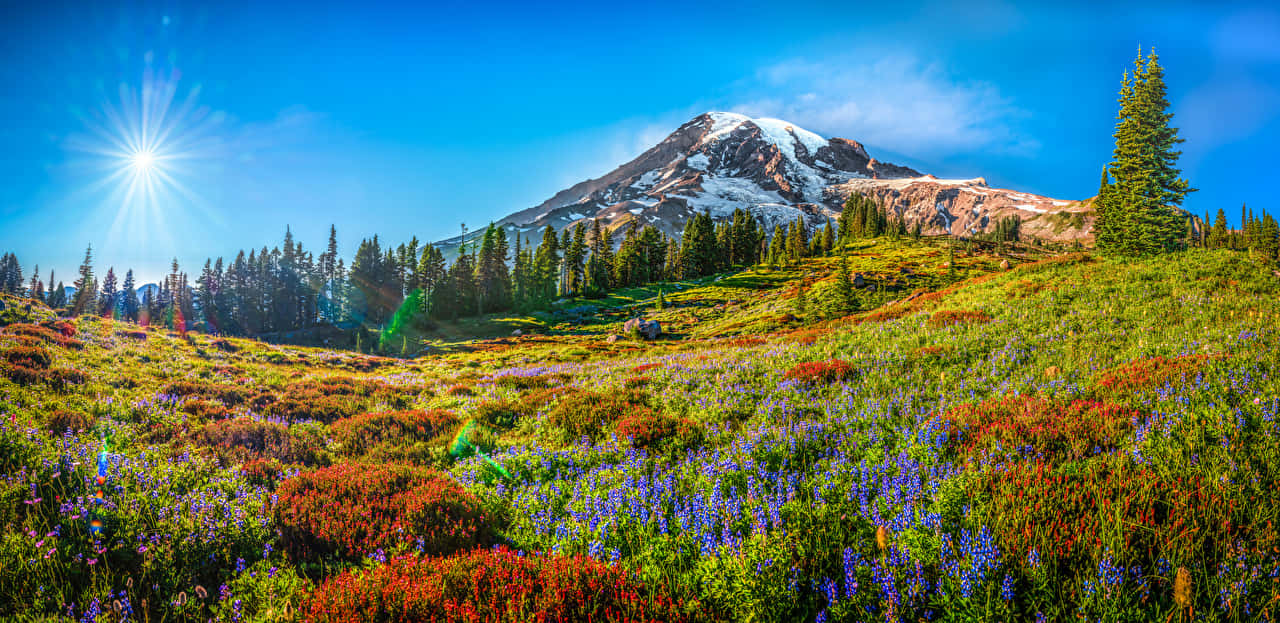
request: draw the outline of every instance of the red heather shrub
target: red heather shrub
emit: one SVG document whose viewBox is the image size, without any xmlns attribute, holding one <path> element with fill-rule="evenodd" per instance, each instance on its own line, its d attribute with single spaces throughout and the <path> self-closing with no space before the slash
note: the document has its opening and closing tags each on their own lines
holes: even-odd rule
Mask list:
<svg viewBox="0 0 1280 623">
<path fill-rule="evenodd" d="M 594 437 L 605 427 L 628 415 L 652 414 L 647 405 L 647 397 L 639 392 L 632 390 L 619 393 L 589 392 L 584 391 L 565 394 L 548 411 L 547 418 L 550 423 L 566 432 L 572 440 L 583 436 Z"/>
<path fill-rule="evenodd" d="M 1219 558 L 1242 535 L 1273 534 L 1270 528 L 1251 524 L 1253 499 L 1250 493 L 1213 478 L 1173 476 L 1126 463 L 1118 466 L 1099 461 L 1077 462 L 1057 466 L 1038 461 L 1034 463 L 1018 463 L 970 482 L 968 493 L 982 522 L 990 527 L 1002 550 L 1022 559 L 1034 548 L 1046 564 L 1057 562 L 1066 565 L 1068 572 L 1101 559 L 1106 549 L 1124 553 L 1129 562 L 1153 568 L 1159 558 L 1212 561 Z M 1238 504 L 1241 493 L 1247 502 Z"/>
<path fill-rule="evenodd" d="M 407 446 L 429 441 L 443 434 L 451 432 L 458 424 L 458 420 L 454 414 L 441 410 L 366 413 L 334 422 L 330 429 L 334 440 L 341 444 L 343 455 L 363 456 L 383 444 Z"/>
<path fill-rule="evenodd" d="M 661 367 L 662 364 L 658 363 L 650 363 L 637 366 L 632 371 L 637 374 L 642 374 L 648 371 Z"/>
<path fill-rule="evenodd" d="M 324 441 L 316 436 L 307 434 L 301 430 L 295 431 L 281 424 L 242 417 L 213 422 L 203 426 L 196 435 L 195 442 L 200 445 L 211 448 L 224 463 L 241 463 L 257 458 L 274 458 L 287 463 L 314 464 L 320 461 Z"/>
<path fill-rule="evenodd" d="M 721 343 L 722 345 L 733 348 L 744 348 L 766 344 L 766 340 L 759 338 L 745 338 L 735 338 L 726 340 Z"/>
<path fill-rule="evenodd" d="M 267 414 L 290 421 L 298 421 L 310 419 L 325 423 L 331 423 L 343 418 L 352 417 L 365 408 L 365 401 L 349 396 L 325 396 L 311 397 L 287 395 L 264 407 Z"/>
<path fill-rule="evenodd" d="M 471 396 L 475 394 L 474 388 L 464 384 L 457 384 L 450 387 L 446 390 L 446 393 L 451 396 Z"/>
<path fill-rule="evenodd" d="M 401 403 L 404 399 L 394 388 L 380 381 L 340 377 L 323 378 L 292 383 L 287 386 L 284 395 L 272 401 L 263 399 L 261 408 L 268 414 L 292 421 L 311 419 L 326 423 L 353 416 L 364 410 L 372 403 L 379 401 Z"/>
<path fill-rule="evenodd" d="M 49 414 L 46 420 L 46 430 L 55 435 L 62 435 L 66 430 L 78 431 L 91 430 L 94 425 L 94 418 L 90 415 L 70 410 L 60 409 Z"/>
<path fill-rule="evenodd" d="M 500 428 L 508 429 L 514 426 L 520 415 L 515 406 L 506 401 L 485 401 L 474 407 L 471 412 L 471 417 L 476 420 Z"/>
<path fill-rule="evenodd" d="M 486 544 L 490 538 L 485 515 L 477 499 L 448 477 L 432 470 L 402 465 L 376 464 L 342 464 L 299 474 L 284 481 L 277 490 L 278 500 L 273 509 L 273 521 L 280 530 L 285 547 L 298 559 L 333 557 L 354 560 L 376 550 L 416 549 L 420 540 L 423 553 L 447 554 Z"/>
<path fill-rule="evenodd" d="M 1100 388 L 1117 392 L 1131 392 L 1160 387 L 1168 383 L 1180 383 L 1192 378 L 1201 370 L 1208 359 L 1204 354 L 1172 358 L 1156 357 L 1135 360 L 1108 370 L 1100 375 L 1097 384 Z"/>
<path fill-rule="evenodd" d="M 52 357 L 48 350 L 40 346 L 17 346 L 6 350 L 3 354 L 4 361 L 12 365 L 35 369 L 48 369 L 52 362 Z"/>
<path fill-rule="evenodd" d="M 696 620 L 685 613 L 684 605 L 623 569 L 583 556 L 523 555 L 505 548 L 477 550 L 443 558 L 404 556 L 358 575 L 348 572 L 334 577 L 317 588 L 308 606 L 305 619 L 312 623 L 471 623 L 580 622 L 620 623 L 660 621 L 681 622 Z"/>
<path fill-rule="evenodd" d="M 942 310 L 934 313 L 929 319 L 929 326 L 936 328 L 964 324 L 980 324 L 989 322 L 993 319 L 983 311 L 957 310 Z"/>
<path fill-rule="evenodd" d="M 681 449 L 695 446 L 702 441 L 703 429 L 697 422 L 684 418 L 678 418 L 645 410 L 637 414 L 626 416 L 618 422 L 616 429 L 619 436 L 629 439 L 636 448 L 652 448 L 668 441 Z"/>
<path fill-rule="evenodd" d="M 528 376 L 504 375 L 492 378 L 490 381 L 499 386 L 519 390 L 526 390 L 547 387 L 550 383 L 551 377 L 545 375 L 535 376 Z"/>
<path fill-rule="evenodd" d="M 279 461 L 273 458 L 258 458 L 247 461 L 240 466 L 240 473 L 252 484 L 260 486 L 271 486 L 278 480 L 283 473 L 283 466 Z"/>
<path fill-rule="evenodd" d="M 167 384 L 160 393 L 183 397 L 197 397 L 206 399 L 217 400 L 228 406 L 236 406 L 244 403 L 253 395 L 249 390 L 232 385 L 209 383 L 201 383 L 182 381 L 178 381 Z"/>
<path fill-rule="evenodd" d="M 74 337 L 77 333 L 76 327 L 67 321 L 57 321 L 53 323 L 51 328 L 64 337 L 69 338 Z"/>
<path fill-rule="evenodd" d="M 794 380 L 807 384 L 828 384 L 853 379 L 856 375 L 856 370 L 849 362 L 838 359 L 832 359 L 824 361 L 809 362 L 796 365 L 785 373 L 784 378 L 790 380 Z"/>
<path fill-rule="evenodd" d="M 48 353 L 41 349 L 34 352 L 23 352 L 12 355 L 19 363 L 0 359 L 0 373 L 14 383 L 21 386 L 27 386 L 42 383 L 53 389 L 58 390 L 64 389 L 68 384 L 83 384 L 87 378 L 82 372 L 72 369 L 52 369 L 48 367 L 47 358 Z M 28 347 L 18 347 L 23 350 Z"/>
<path fill-rule="evenodd" d="M 198 419 L 205 420 L 214 420 L 226 417 L 229 413 L 228 409 L 220 403 L 198 399 L 185 401 L 181 408 L 182 411 Z"/>
<path fill-rule="evenodd" d="M 78 349 L 83 347 L 83 343 L 63 334 L 58 330 L 45 326 L 22 323 L 18 323 L 7 326 L 6 331 L 10 335 L 28 336 L 37 338 L 47 343 Z"/>
<path fill-rule="evenodd" d="M 1040 397 L 1024 396 L 1008 396 L 1002 399 L 958 406 L 948 411 L 943 417 L 950 425 L 953 444 L 967 454 L 999 444 L 1005 450 L 1016 451 L 1025 446 L 1030 446 L 1050 461 L 1079 459 L 1087 455 L 1096 447 L 1105 452 L 1117 448 L 1132 428 L 1132 422 L 1141 412 L 1120 405 L 1079 400 L 1064 405 Z"/>
<path fill-rule="evenodd" d="M 233 353 L 239 350 L 239 348 L 228 340 L 224 338 L 218 338 L 211 341 L 211 346 L 221 351 L 226 352 Z"/>
</svg>

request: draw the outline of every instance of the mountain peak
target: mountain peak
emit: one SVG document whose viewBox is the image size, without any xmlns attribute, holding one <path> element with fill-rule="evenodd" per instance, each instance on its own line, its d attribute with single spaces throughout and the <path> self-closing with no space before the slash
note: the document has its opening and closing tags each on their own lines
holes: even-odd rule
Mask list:
<svg viewBox="0 0 1280 623">
<path fill-rule="evenodd" d="M 932 216 L 962 194 L 986 198 L 990 194 L 982 186 L 937 179 L 904 166 L 883 162 L 871 157 L 861 143 L 844 138 L 826 138 L 786 120 L 710 110 L 690 119 L 657 144 L 627 163 L 596 179 L 586 180 L 561 191 L 540 205 L 514 213 L 498 222 L 519 236 L 549 226 L 560 231 L 580 221 L 598 219 L 608 228 L 652 225 L 670 236 L 678 237 L 687 219 L 698 212 L 709 211 L 714 219 L 726 218 L 741 207 L 760 220 L 767 229 L 799 219 L 816 228 L 837 216 L 850 191 L 875 194 L 901 214 L 906 207 L 892 205 L 899 197 L 912 196 L 912 202 L 929 203 L 925 232 L 939 225 L 949 227 L 952 219 L 984 231 L 989 221 L 982 206 L 965 206 L 974 221 Z M 1033 219 L 1058 203 L 1017 193 L 1008 196 L 1011 207 Z M 456 246 L 456 240 L 445 241 L 444 247 Z"/>
</svg>

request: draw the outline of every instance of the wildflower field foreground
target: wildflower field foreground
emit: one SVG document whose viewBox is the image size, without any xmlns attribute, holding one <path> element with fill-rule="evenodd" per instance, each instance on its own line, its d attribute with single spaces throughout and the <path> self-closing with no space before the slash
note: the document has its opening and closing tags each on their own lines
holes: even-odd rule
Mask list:
<svg viewBox="0 0 1280 623">
<path fill-rule="evenodd" d="M 1280 276 L 1239 253 L 1198 250 L 1136 262 L 1067 255 L 1000 269 L 998 256 L 957 257 L 958 274 L 942 267 L 946 251 L 927 245 L 879 242 L 786 269 L 755 269 L 666 291 L 664 309 L 626 308 L 596 325 L 472 343 L 409 361 L 150 329 L 90 317 L 9 319 L 0 336 L 0 621 L 1274 621 L 1280 614 L 1280 333 Z M 635 312 L 659 319 L 672 336 L 654 341 L 604 338 Z M 881 288 L 841 292 L 836 271 L 840 261 Z"/>
</svg>

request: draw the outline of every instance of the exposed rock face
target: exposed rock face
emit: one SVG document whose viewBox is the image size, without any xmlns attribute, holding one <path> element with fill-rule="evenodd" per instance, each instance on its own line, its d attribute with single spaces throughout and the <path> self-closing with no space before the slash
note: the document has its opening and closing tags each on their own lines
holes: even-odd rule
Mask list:
<svg viewBox="0 0 1280 623">
<path fill-rule="evenodd" d="M 1052 240 L 1084 239 L 1091 221 L 1074 216 L 1088 212 L 1084 205 L 987 187 L 983 180 L 938 180 L 910 168 L 875 160 L 859 142 L 841 138 L 827 139 L 778 119 L 754 119 L 734 113 L 712 112 L 696 116 L 649 150 L 600 178 L 584 181 L 560 192 L 538 206 L 514 213 L 498 222 L 512 233 L 539 242 L 538 231 L 548 225 L 559 231 L 580 221 L 599 218 L 606 227 L 615 228 L 634 222 L 640 226 L 652 225 L 677 238 L 689 216 L 707 209 L 714 218 L 726 218 L 738 207 L 755 215 L 768 230 L 801 217 L 814 229 L 837 217 L 850 192 L 870 193 L 888 202 L 912 224 L 919 219 L 925 233 L 945 232 L 948 225 L 972 234 L 990 230 L 998 217 L 1016 214 L 1023 218 L 1023 232 Z M 456 248 L 461 239 L 457 237 L 436 243 L 445 250 Z M 1049 223 L 1051 214 L 1069 212 L 1061 221 Z"/>
<path fill-rule="evenodd" d="M 905 219 L 909 226 L 919 222 L 924 234 L 940 234 L 950 232 L 960 236 L 967 236 L 991 231 L 1000 219 L 1015 216 L 1020 217 L 1022 234 L 1053 241 L 1092 241 L 1091 229 L 1095 216 L 1090 201 L 1063 201 L 1016 191 L 989 187 L 983 178 L 964 180 L 942 180 L 929 175 L 921 177 L 887 180 L 852 180 L 826 188 L 825 203 L 830 210 L 838 211 L 850 194 L 856 193 L 873 196 Z"/>
</svg>

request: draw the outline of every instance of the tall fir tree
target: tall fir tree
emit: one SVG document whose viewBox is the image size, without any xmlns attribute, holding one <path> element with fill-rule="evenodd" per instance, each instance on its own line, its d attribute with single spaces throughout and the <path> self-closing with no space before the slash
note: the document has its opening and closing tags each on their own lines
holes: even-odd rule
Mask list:
<svg viewBox="0 0 1280 623">
<path fill-rule="evenodd" d="M 1097 213 L 1096 238 L 1099 251 L 1113 255 L 1145 255 L 1180 249 L 1185 230 L 1185 222 L 1179 208 L 1187 193 L 1194 190 L 1181 176 L 1176 164 L 1181 153 L 1174 148 L 1183 141 L 1173 127 L 1163 70 L 1154 51 L 1144 59 L 1139 52 L 1132 74 L 1126 72 L 1121 87 L 1112 161 L 1105 170 L 1095 207 Z"/>
<path fill-rule="evenodd" d="M 134 278 L 133 272 L 130 268 L 126 273 L 121 292 L 121 319 L 131 322 L 137 322 L 140 304 L 136 290 L 136 286 Z"/>
<path fill-rule="evenodd" d="M 109 267 L 107 272 L 102 281 L 99 293 L 99 298 L 96 307 L 96 313 L 105 318 L 116 318 L 118 301 L 117 282 L 113 267 Z"/>
<path fill-rule="evenodd" d="M 76 291 L 71 310 L 73 315 L 90 314 L 96 312 L 97 293 L 92 264 L 92 249 L 91 244 L 87 249 L 79 271 L 79 277 L 74 284 Z"/>
</svg>

